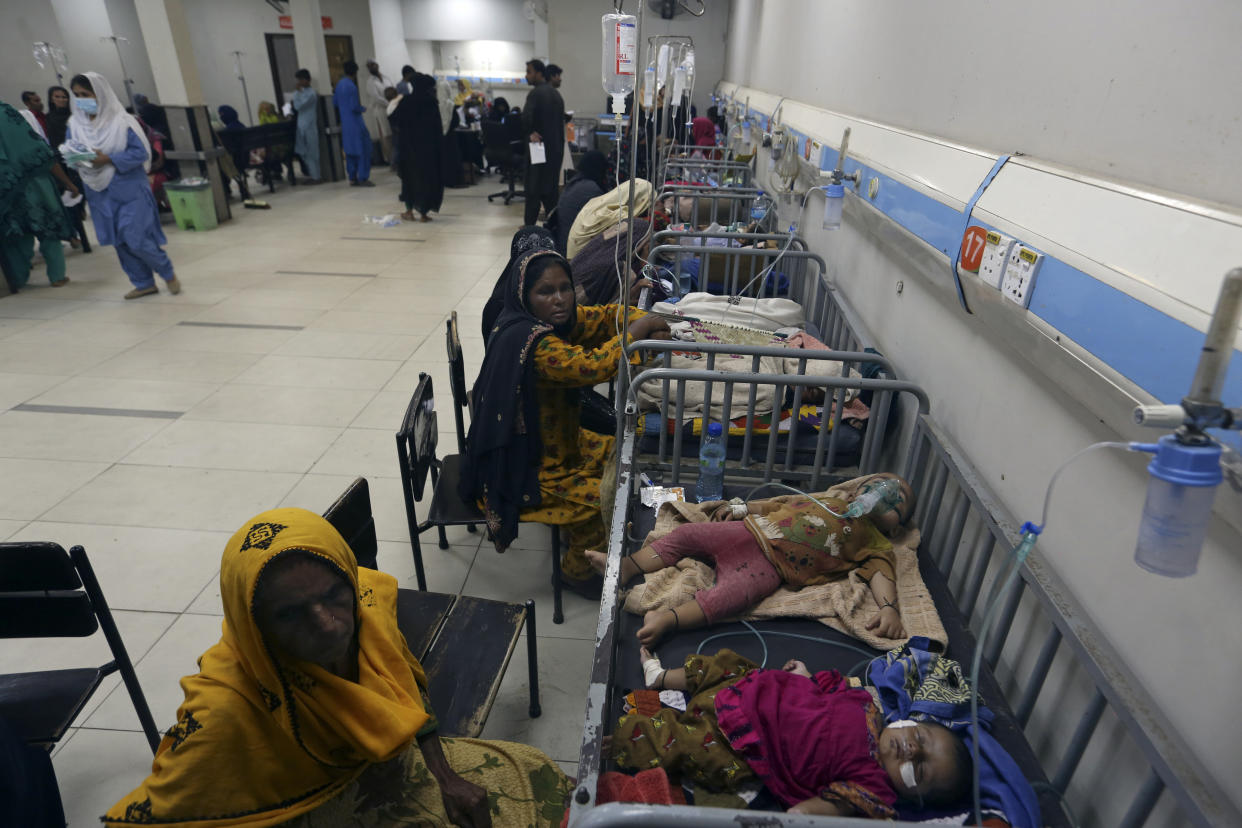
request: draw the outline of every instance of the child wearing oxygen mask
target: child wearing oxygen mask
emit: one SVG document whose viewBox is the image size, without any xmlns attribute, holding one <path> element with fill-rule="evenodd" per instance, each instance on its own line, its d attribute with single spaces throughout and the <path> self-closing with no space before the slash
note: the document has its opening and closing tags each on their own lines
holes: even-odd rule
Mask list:
<svg viewBox="0 0 1242 828">
<path fill-rule="evenodd" d="M 607 744 L 613 759 L 623 768 L 644 769 L 662 766 L 669 774 L 715 789 L 732 791 L 749 782 L 760 781 L 790 812 L 892 819 L 898 799 L 926 806 L 950 806 L 968 797 L 972 776 L 971 753 L 959 737 L 937 723 L 906 720 L 887 724 L 868 690 L 852 686 L 836 670 L 811 674 L 802 662 L 791 659 L 782 670 L 765 670 L 726 648 L 713 656 L 690 654 L 683 668 L 663 670 L 655 658 L 643 662 L 647 686 L 685 690 L 688 697 L 685 712 L 664 708 L 652 717 L 632 712 L 623 717 Z"/>
<path fill-rule="evenodd" d="M 865 626 L 884 638 L 901 639 L 906 636 L 898 608 L 891 537 L 906 521 L 914 508 L 914 496 L 909 484 L 895 474 L 883 473 L 852 480 L 848 500 L 820 495 L 780 497 L 743 503 L 739 500 L 706 506 L 711 522 L 685 524 L 621 560 L 620 583 L 624 585 L 638 575 L 673 566 L 684 557 L 701 558 L 714 566 L 716 583 L 675 608 L 648 611 L 636 636 L 643 647 L 654 647 L 667 633 L 699 627 L 737 616 L 786 584 L 793 587 L 823 584 L 856 570 L 868 583 L 879 610 Z M 586 551 L 587 559 L 602 573 L 608 560 L 604 552 Z"/>
</svg>

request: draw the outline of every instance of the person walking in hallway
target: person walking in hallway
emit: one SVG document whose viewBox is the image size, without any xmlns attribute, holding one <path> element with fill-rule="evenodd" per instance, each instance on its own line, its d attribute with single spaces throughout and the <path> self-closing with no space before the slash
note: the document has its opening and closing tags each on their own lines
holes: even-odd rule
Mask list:
<svg viewBox="0 0 1242 828">
<path fill-rule="evenodd" d="M 347 173 L 351 186 L 375 186 L 370 180 L 371 154 L 371 137 L 363 118 L 366 107 L 361 103 L 357 81 L 358 64 L 351 60 L 345 62 L 343 67 L 345 74 L 338 82 L 334 91 L 334 97 L 338 110 L 342 133 L 342 145 L 346 158 Z M 381 115 L 385 114 L 385 108 L 381 107 L 379 111 Z"/>
<path fill-rule="evenodd" d="M 311 86 L 311 76 L 308 70 L 302 68 L 295 73 L 296 90 L 291 101 L 297 120 L 294 151 L 296 155 L 302 159 L 310 183 L 321 183 L 319 159 L 320 148 L 318 126 L 318 95 Z"/>
<path fill-rule="evenodd" d="M 548 215 L 556 207 L 565 141 L 564 134 L 564 105 L 560 95 L 546 80 L 544 63 L 536 58 L 526 63 L 526 80 L 533 88 L 528 96 L 522 113 L 524 130 L 531 145 L 542 144 L 546 159 L 541 163 L 529 163 L 527 171 L 525 206 L 525 225 L 533 225 L 538 221 L 541 202 Z"/>
<path fill-rule="evenodd" d="M 385 89 L 394 85 L 388 77 L 381 74 L 378 64 L 373 57 L 365 63 L 369 73 L 365 86 L 365 104 L 367 108 L 366 123 L 373 142 L 379 143 L 383 162 L 392 163 L 392 132 L 389 124 L 386 110 L 388 102 L 384 93 Z"/>
<path fill-rule="evenodd" d="M 156 272 L 165 280 L 170 294 L 180 294 L 181 288 L 172 263 L 162 247 L 168 242 L 160 226 L 158 207 L 146 175 L 153 155 L 144 130 L 135 118 L 127 113 L 106 79 L 94 71 L 74 76 L 71 82 L 74 111 L 69 121 L 68 140 L 82 145 L 95 153 L 93 160 L 81 163 L 79 167 L 99 244 L 115 246 L 122 267 L 134 287 L 123 298 L 134 299 L 158 293 L 154 277 Z"/>
</svg>

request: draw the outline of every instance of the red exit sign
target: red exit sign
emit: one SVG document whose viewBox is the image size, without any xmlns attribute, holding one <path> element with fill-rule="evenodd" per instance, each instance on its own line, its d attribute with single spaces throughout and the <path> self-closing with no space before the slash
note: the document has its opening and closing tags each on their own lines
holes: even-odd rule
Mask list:
<svg viewBox="0 0 1242 828">
<path fill-rule="evenodd" d="M 293 20 L 291 15 L 281 15 L 278 19 L 280 29 L 293 29 Z M 328 16 L 321 16 L 321 25 L 324 30 L 328 30 L 333 28 L 333 24 L 332 17 Z"/>
</svg>

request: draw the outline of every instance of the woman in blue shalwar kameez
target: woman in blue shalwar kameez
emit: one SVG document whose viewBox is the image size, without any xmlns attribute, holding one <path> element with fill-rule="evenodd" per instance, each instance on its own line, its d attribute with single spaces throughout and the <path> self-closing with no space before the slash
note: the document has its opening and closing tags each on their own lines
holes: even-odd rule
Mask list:
<svg viewBox="0 0 1242 828">
<path fill-rule="evenodd" d="M 362 115 L 366 108 L 361 105 L 357 80 L 357 63 L 351 60 L 344 64 L 345 75 L 338 81 L 334 91 L 334 99 L 339 112 L 343 150 L 346 156 L 347 173 L 351 186 L 376 186 L 369 181 L 372 147 L 371 139 Z"/>
<path fill-rule="evenodd" d="M 123 298 L 133 299 L 158 293 L 153 274 L 157 273 L 166 281 L 170 294 L 180 294 L 181 287 L 169 258 L 161 247 L 168 242 L 160 226 L 158 210 L 147 176 L 152 153 L 144 131 L 135 119 L 127 113 L 105 78 L 93 71 L 72 78 L 73 113 L 69 121 L 67 140 L 81 144 L 96 153 L 95 160 L 78 164 L 99 243 L 114 246 L 122 267 L 134 287 Z"/>
<path fill-rule="evenodd" d="M 295 74 L 297 88 L 291 99 L 291 105 L 296 114 L 297 123 L 294 152 L 303 161 L 309 181 L 318 184 L 321 178 L 319 160 L 320 146 L 318 132 L 317 92 L 310 86 L 311 78 L 309 71 L 305 69 L 299 69 Z"/>
</svg>

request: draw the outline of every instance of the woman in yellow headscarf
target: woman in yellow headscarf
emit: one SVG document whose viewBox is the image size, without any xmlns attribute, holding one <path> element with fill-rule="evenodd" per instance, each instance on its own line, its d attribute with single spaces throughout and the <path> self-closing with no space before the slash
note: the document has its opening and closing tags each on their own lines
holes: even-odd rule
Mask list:
<svg viewBox="0 0 1242 828">
<path fill-rule="evenodd" d="M 359 567 L 346 542 L 325 519 L 306 510 L 286 508 L 265 512 L 248 521 L 229 541 L 222 558 L 220 581 L 225 616 L 221 641 L 200 657 L 200 673 L 181 679 L 185 700 L 159 747 L 149 778 L 111 809 L 103 820 L 110 826 L 156 824 L 189 828 L 224 825 L 275 826 L 504 825 L 559 825 L 571 784 L 554 762 L 532 747 L 513 743 L 439 737 L 428 701 L 424 671 L 407 647 L 396 621 L 397 584 L 390 575 Z"/>
</svg>

